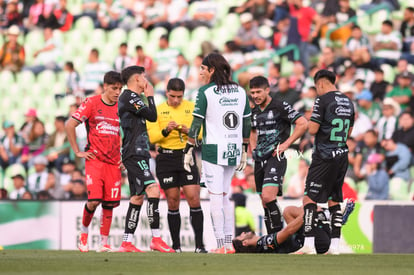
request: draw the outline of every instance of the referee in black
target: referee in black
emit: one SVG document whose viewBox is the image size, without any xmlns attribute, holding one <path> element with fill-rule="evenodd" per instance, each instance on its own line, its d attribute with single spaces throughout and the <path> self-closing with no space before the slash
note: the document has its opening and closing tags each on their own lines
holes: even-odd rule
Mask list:
<svg viewBox="0 0 414 275">
<path fill-rule="evenodd" d="M 331 216 L 331 243 L 327 254 L 339 254 L 339 244 L 342 222 L 342 215 L 341 208 L 339 203 L 343 201 L 342 191 L 342 187 L 345 175 L 348 165 L 348 148 L 346 144 L 347 140 L 351 133 L 354 122 L 354 106 L 350 99 L 335 88 L 336 75 L 332 72 L 327 70 L 320 70 L 315 74 L 314 81 L 318 96 L 315 101 L 308 129 L 310 134 L 315 135 L 315 139 L 311 163 L 306 181 L 303 203 L 304 207 L 304 223 L 305 239 L 304 246 L 295 254 L 316 254 L 314 240 L 314 232 L 317 225 L 317 203 L 324 203 L 328 202 L 329 211 Z"/>
<path fill-rule="evenodd" d="M 173 243 L 172 247 L 177 253 L 181 252 L 180 235 L 181 218 L 179 210 L 181 186 L 190 208 L 190 219 L 195 235 L 195 253 L 207 253 L 203 243 L 203 212 L 200 203 L 200 176 L 196 165 L 191 166 L 191 172 L 187 172 L 184 168 L 183 160 L 184 156 L 183 150 L 186 145 L 188 137 L 187 135 L 193 119 L 193 115 L 194 103 L 183 99 L 185 87 L 184 81 L 178 78 L 173 78 L 168 81 L 166 95 L 167 101 L 157 106 L 157 116 L 158 118 L 156 122 L 147 124 L 150 142 L 158 145 L 158 154 L 156 158 L 156 173 L 161 187 L 165 192 L 168 204 L 168 222 L 171 236 Z"/>
</svg>

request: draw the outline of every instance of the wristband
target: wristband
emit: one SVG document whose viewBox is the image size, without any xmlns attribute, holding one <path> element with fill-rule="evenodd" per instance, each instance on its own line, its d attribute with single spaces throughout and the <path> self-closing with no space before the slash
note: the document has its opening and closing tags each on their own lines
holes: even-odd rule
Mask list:
<svg viewBox="0 0 414 275">
<path fill-rule="evenodd" d="M 164 128 L 161 132 L 164 137 L 167 137 L 169 134 L 170 133 L 167 129 L 167 128 L 168 127 Z"/>
<path fill-rule="evenodd" d="M 185 155 L 190 149 L 194 147 L 194 144 L 193 144 L 189 142 L 187 142 L 186 147 L 185 147 L 183 152 L 184 152 Z"/>
<path fill-rule="evenodd" d="M 243 151 L 246 152 L 248 151 L 248 143 L 243 143 L 242 146 Z"/>
</svg>

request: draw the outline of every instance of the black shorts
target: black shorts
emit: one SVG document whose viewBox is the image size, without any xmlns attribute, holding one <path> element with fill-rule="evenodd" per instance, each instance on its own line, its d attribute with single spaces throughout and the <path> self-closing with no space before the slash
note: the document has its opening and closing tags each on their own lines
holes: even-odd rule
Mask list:
<svg viewBox="0 0 414 275">
<path fill-rule="evenodd" d="M 312 160 L 306 181 L 305 193 L 309 198 L 318 203 L 324 203 L 330 200 L 337 202 L 343 202 L 342 188 L 345 176 L 348 166 L 348 155 L 346 153 L 331 159 L 322 159 L 319 155 L 315 154 L 312 155 Z"/>
<path fill-rule="evenodd" d="M 187 185 L 199 185 L 200 179 L 199 173 L 198 169 L 196 165 L 191 166 L 191 173 L 187 172 L 184 168 L 183 160 L 184 156 L 183 150 L 171 150 L 160 148 L 158 151 L 159 153 L 156 158 L 156 171 L 157 177 L 160 183 L 161 188 L 165 190 L 174 187 L 179 187 Z M 195 161 L 195 156 L 193 152 L 193 157 Z"/>
<path fill-rule="evenodd" d="M 150 170 L 149 165 L 149 158 L 143 157 L 134 156 L 122 161 L 128 173 L 128 178 L 130 189 L 130 196 L 136 195 L 140 195 L 144 194 L 146 187 L 151 184 L 156 182 Z"/>
<path fill-rule="evenodd" d="M 280 158 L 276 157 L 271 157 L 264 161 L 256 161 L 255 164 L 254 172 L 256 187 L 256 192 L 261 194 L 263 187 L 270 186 L 278 186 L 279 190 L 277 196 L 283 196 L 283 183 L 284 177 L 286 170 L 287 165 L 287 161 L 285 157 Z"/>
</svg>

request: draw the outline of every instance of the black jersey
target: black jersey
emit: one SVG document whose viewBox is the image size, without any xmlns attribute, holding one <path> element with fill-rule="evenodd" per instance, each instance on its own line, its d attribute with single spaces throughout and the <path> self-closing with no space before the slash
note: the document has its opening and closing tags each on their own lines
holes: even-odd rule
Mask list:
<svg viewBox="0 0 414 275">
<path fill-rule="evenodd" d="M 118 108 L 121 126 L 123 132 L 122 155 L 123 160 L 135 155 L 135 156 L 150 157 L 149 150 L 149 142 L 146 125 L 146 119 L 152 122 L 156 122 L 157 116 L 156 109 L 153 97 L 148 97 L 148 107 L 139 95 L 129 90 L 125 90 L 119 98 Z"/>
<path fill-rule="evenodd" d="M 316 98 L 311 119 L 311 121 L 318 123 L 320 126 L 315 138 L 314 153 L 319 154 L 322 159 L 330 159 L 335 158 L 336 155 L 340 155 L 349 152 L 346 143 L 348 136 L 348 131 L 350 127 L 353 127 L 354 121 L 354 106 L 350 99 L 339 91 L 333 91 Z"/>
<path fill-rule="evenodd" d="M 292 108 L 289 103 L 272 98 L 271 102 L 266 106 L 264 110 L 261 110 L 260 105 L 255 107 L 252 112 L 252 129 L 256 129 L 257 133 L 257 146 L 254 152 L 254 156 L 255 160 L 264 160 L 268 158 L 274 150 L 277 145 L 284 142 L 289 138 L 291 130 L 291 126 L 301 115 L 299 112 Z"/>
</svg>

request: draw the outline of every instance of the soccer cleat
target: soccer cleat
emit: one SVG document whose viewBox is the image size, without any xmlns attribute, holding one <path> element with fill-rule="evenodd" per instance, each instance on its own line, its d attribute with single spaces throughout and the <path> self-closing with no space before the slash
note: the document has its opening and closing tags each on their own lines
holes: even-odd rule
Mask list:
<svg viewBox="0 0 414 275">
<path fill-rule="evenodd" d="M 88 246 L 88 233 L 80 233 L 79 236 L 79 240 L 78 247 L 81 252 L 87 252 L 89 251 Z"/>
<path fill-rule="evenodd" d="M 170 247 L 159 237 L 153 237 L 150 245 L 150 249 L 156 251 L 154 250 L 164 253 L 176 253 L 176 251 Z"/>
<path fill-rule="evenodd" d="M 176 248 L 178 249 L 174 249 L 176 253 L 182 253 L 182 252 L 181 248 Z"/>
<path fill-rule="evenodd" d="M 142 252 L 142 253 L 145 251 L 142 251 L 137 248 L 130 242 L 127 242 L 123 241 L 118 251 L 121 252 Z"/>
<path fill-rule="evenodd" d="M 106 244 L 105 245 L 101 245 L 96 251 L 97 252 L 113 252 L 113 249 L 109 246 L 111 245 Z"/>
<path fill-rule="evenodd" d="M 340 252 L 339 251 L 335 249 L 329 248 L 329 250 L 324 254 L 327 255 L 340 255 Z"/>
<path fill-rule="evenodd" d="M 295 252 L 289 254 L 303 255 L 305 254 L 309 255 L 313 255 L 317 254 L 315 248 L 312 248 L 307 246 L 303 246 L 303 247 Z"/>
<path fill-rule="evenodd" d="M 196 248 L 194 252 L 197 253 L 201 253 L 199 254 L 204 253 L 208 253 L 208 251 L 203 247 L 198 247 L 200 248 Z"/>
<path fill-rule="evenodd" d="M 233 248 L 229 249 L 225 249 L 227 248 L 223 246 L 223 247 L 215 249 L 212 250 L 211 253 L 218 254 L 234 254 L 235 252 L 235 251 Z"/>
<path fill-rule="evenodd" d="M 345 225 L 350 215 L 353 211 L 355 207 L 355 202 L 353 200 L 349 199 L 350 200 L 347 200 L 343 214 L 343 219 L 342 224 Z"/>
</svg>

